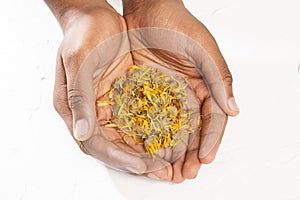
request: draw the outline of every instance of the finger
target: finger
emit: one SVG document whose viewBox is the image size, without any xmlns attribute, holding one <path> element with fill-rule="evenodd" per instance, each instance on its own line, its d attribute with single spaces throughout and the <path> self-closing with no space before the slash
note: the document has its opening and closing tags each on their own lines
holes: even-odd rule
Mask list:
<svg viewBox="0 0 300 200">
<path fill-rule="evenodd" d="M 73 124 L 74 136 L 77 140 L 82 141 L 86 140 L 91 137 L 94 131 L 96 124 L 96 116 L 95 101 L 96 103 L 95 87 L 93 83 L 93 72 L 96 64 L 95 62 L 96 58 L 87 57 L 83 63 L 79 63 L 76 57 L 72 56 L 64 60 L 64 63 L 66 71 L 68 103 L 72 113 L 73 119 L 72 118 Z"/>
<path fill-rule="evenodd" d="M 200 110 L 200 106 L 199 101 L 201 98 L 196 99 L 195 94 L 192 90 L 187 90 L 187 94 L 189 98 L 188 101 L 187 108 L 190 112 L 190 117 L 189 121 L 191 126 L 191 132 L 186 139 L 187 147 L 185 150 L 185 158 L 183 162 L 181 168 L 182 166 L 181 172 L 183 179 L 189 178 L 187 179 L 195 178 L 200 167 L 200 162 L 198 158 L 198 151 L 200 144 L 200 129 L 201 125 Z M 197 94 L 198 90 L 200 92 L 197 88 L 192 85 L 191 86 Z M 207 93 L 202 88 L 201 93 Z M 197 81 L 197 86 L 201 85 L 202 84 Z M 174 171 L 174 178 L 176 173 Z M 193 81 L 189 82 L 193 84 Z M 200 96 L 202 95 L 198 95 L 198 97 Z"/>
<path fill-rule="evenodd" d="M 172 160 L 173 173 L 173 177 L 172 181 L 176 183 L 180 183 L 184 181 L 184 178 L 182 174 L 182 169 L 184 161 L 188 143 L 189 135 L 186 134 L 181 140 L 174 148 L 173 146 L 172 156 Z M 181 133 L 176 133 L 179 134 Z"/>
<path fill-rule="evenodd" d="M 53 102 L 54 107 L 64 121 L 69 131 L 74 139 L 73 128 L 72 129 L 73 124 L 72 119 L 72 113 L 70 108 L 69 107 L 68 99 L 67 94 L 67 86 L 66 75 L 61 56 L 59 51 L 57 58 L 56 65 L 55 83 L 54 85 Z M 76 142 L 84 153 L 88 154 L 87 150 L 84 147 L 79 141 L 75 140 Z"/>
<path fill-rule="evenodd" d="M 67 89 L 66 76 L 62 61 L 60 54 L 59 52 L 57 57 L 56 64 L 55 80 L 53 98 L 53 104 L 55 109 L 62 118 L 66 124 L 70 132 L 72 132 L 72 115 L 71 111 L 69 107 L 67 95 Z"/>
<path fill-rule="evenodd" d="M 189 45 L 193 49 L 189 48 L 189 52 L 193 58 L 193 59 L 201 74 L 205 80 L 209 88 L 212 95 L 215 99 L 217 103 L 227 115 L 231 116 L 235 116 L 239 113 L 239 109 L 237 105 L 233 94 L 232 83 L 233 81 L 231 73 L 224 58 L 221 53 L 219 48 L 215 40 L 206 28 L 203 29 L 202 35 L 198 36 L 194 36 L 196 41 L 189 41 L 195 44 Z"/>
<path fill-rule="evenodd" d="M 119 146 L 120 148 L 125 149 L 128 147 L 129 148 L 135 153 L 139 153 L 140 155 L 145 157 L 148 156 L 145 152 L 144 146 L 136 142 L 131 138 L 133 137 L 126 137 L 126 143 L 124 140 L 124 136 L 125 134 L 114 128 L 104 127 L 106 126 L 100 126 L 101 136 L 105 138 L 107 140 Z"/>
<path fill-rule="evenodd" d="M 171 162 L 172 158 L 172 148 L 170 147 L 168 147 L 164 149 L 165 153 L 164 151 L 164 155 L 163 159 L 169 162 Z"/>
<path fill-rule="evenodd" d="M 211 162 L 213 161 L 215 157 L 223 136 L 228 117 L 216 103 L 212 98 L 206 98 L 203 104 L 202 111 L 202 125 L 200 145 L 199 154 L 199 158 L 201 162 L 206 164 Z"/>
<path fill-rule="evenodd" d="M 158 180 L 171 181 L 173 176 L 173 170 L 171 165 L 169 163 L 168 165 L 160 169 L 147 174 L 148 177 L 155 180 Z"/>
<path fill-rule="evenodd" d="M 197 85 L 195 88 L 193 85 L 191 85 L 194 90 L 196 95 L 198 96 L 198 99 L 191 100 L 191 96 L 195 95 L 194 94 L 194 93 L 190 93 L 193 91 L 188 91 L 189 101 L 188 106 L 190 111 L 192 111 L 190 115 L 190 122 L 192 130 L 192 134 L 189 134 L 188 141 L 188 146 L 186 151 L 185 158 L 182 168 L 182 175 L 184 179 L 191 179 L 196 177 L 201 164 L 199 159 L 198 158 L 198 154 L 200 143 L 201 118 L 200 111 L 200 106 L 199 102 L 200 98 L 203 94 L 207 93 L 206 90 L 200 89 L 201 88 L 201 83 L 203 84 L 204 88 L 205 88 L 204 84 L 206 83 L 202 82 L 196 81 Z M 200 95 L 196 94 L 201 91 L 201 95 Z M 196 87 L 200 85 L 200 88 Z"/>
<path fill-rule="evenodd" d="M 195 20 L 194 26 L 192 27 L 183 25 L 182 29 L 190 30 L 191 28 L 196 31 L 189 31 L 187 35 L 176 31 L 168 29 L 152 28 L 146 28 L 135 30 L 130 30 L 128 33 L 130 40 L 133 41 L 132 46 L 132 51 L 140 49 L 156 49 L 169 51 L 187 58 L 194 66 L 197 66 L 198 71 L 205 80 L 209 88 L 212 95 L 215 99 L 217 103 L 227 115 L 234 116 L 238 114 L 239 110 L 234 98 L 232 86 L 232 76 L 216 42 L 214 38 L 201 22 Z M 143 37 L 147 40 L 146 47 L 144 42 L 141 43 L 138 39 Z"/>
<path fill-rule="evenodd" d="M 143 161 L 143 160 L 129 152 L 128 150 L 127 152 L 123 150 L 119 147 L 108 141 L 102 137 L 98 134 L 94 134 L 92 137 L 87 140 L 82 142 L 83 143 L 85 147 L 91 155 L 92 156 L 106 164 L 114 168 L 120 169 L 123 170 L 128 171 L 135 174 L 142 174 L 146 172 L 147 168 L 147 167 Z"/>
<path fill-rule="evenodd" d="M 103 138 L 110 142 L 111 142 L 123 151 L 137 157 L 145 163 L 146 168 L 143 173 L 149 174 L 147 173 L 152 174 L 154 171 L 157 176 L 159 176 L 155 179 L 166 180 L 170 180 L 172 177 L 172 170 L 169 169 L 170 163 L 167 162 L 157 155 L 154 158 L 147 154 L 146 154 L 144 149 L 142 145 L 137 144 L 133 141 L 131 137 L 128 137 L 127 140 L 128 143 L 125 143 L 123 139 L 123 135 L 120 135 L 120 133 L 117 133 L 115 129 L 111 128 L 104 127 L 100 127 L 101 135 L 101 137 L 105 137 Z"/>
<path fill-rule="evenodd" d="M 173 169 L 173 176 L 172 181 L 175 183 L 180 183 L 184 181 L 184 177 L 182 173 L 182 168 L 185 158 L 185 154 L 184 154 L 178 158 L 172 165 Z"/>
<path fill-rule="evenodd" d="M 183 177 L 186 179 L 192 179 L 196 177 L 201 166 L 201 163 L 198 157 L 199 152 L 200 140 L 200 134 L 198 129 L 198 132 L 194 134 L 194 135 L 190 137 L 189 146 L 186 154 L 185 159 L 182 170 Z"/>
</svg>

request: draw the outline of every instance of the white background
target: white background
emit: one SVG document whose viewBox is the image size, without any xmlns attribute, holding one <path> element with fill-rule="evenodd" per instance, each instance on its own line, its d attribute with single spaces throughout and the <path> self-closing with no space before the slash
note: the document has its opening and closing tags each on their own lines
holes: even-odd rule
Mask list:
<svg viewBox="0 0 300 200">
<path fill-rule="evenodd" d="M 207 26 L 216 38 L 233 74 L 235 95 L 241 110 L 240 116 L 229 120 L 224 138 L 216 159 L 213 163 L 202 167 L 196 179 L 176 185 L 127 175 L 109 170 L 81 152 L 72 139 L 62 121 L 52 108 L 52 97 L 56 51 L 63 37 L 57 22 L 42 0 L 17 0 L 13 1 L 2 1 L 0 9 L 0 23 L 1 27 L 0 38 L 0 141 L 0 200 L 57 200 L 142 199 L 184 199 L 193 198 L 209 200 L 265 199 L 280 200 L 300 200 L 300 75 L 298 68 L 300 61 L 300 0 L 185 0 L 186 5 L 195 16 Z M 120 0 L 111 0 L 116 9 L 121 12 Z"/>
</svg>

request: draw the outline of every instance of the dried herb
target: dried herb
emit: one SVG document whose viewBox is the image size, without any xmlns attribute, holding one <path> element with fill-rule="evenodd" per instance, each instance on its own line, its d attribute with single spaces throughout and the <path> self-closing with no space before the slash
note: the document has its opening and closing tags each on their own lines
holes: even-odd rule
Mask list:
<svg viewBox="0 0 300 200">
<path fill-rule="evenodd" d="M 169 147 L 173 147 L 187 134 L 191 134 L 193 131 L 190 121 L 190 113 L 184 108 L 187 103 L 187 95 L 185 90 L 188 85 L 184 78 L 167 76 L 157 69 L 144 66 L 139 66 L 133 65 L 127 74 L 114 81 L 111 89 L 108 94 L 110 101 L 106 100 L 101 100 L 97 102 L 98 106 L 112 105 L 113 115 L 110 121 L 106 126 L 120 129 L 124 134 L 123 140 L 128 143 L 128 137 L 132 137 L 134 141 L 144 145 L 146 152 L 154 157 L 159 149 Z"/>
</svg>

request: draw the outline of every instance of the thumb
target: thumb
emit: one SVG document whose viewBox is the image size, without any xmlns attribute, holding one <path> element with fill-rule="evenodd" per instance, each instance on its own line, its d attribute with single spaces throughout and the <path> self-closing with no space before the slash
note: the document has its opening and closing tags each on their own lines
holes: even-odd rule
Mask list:
<svg viewBox="0 0 300 200">
<path fill-rule="evenodd" d="M 79 71 L 76 73 L 75 77 L 72 77 L 72 81 L 68 81 L 73 84 L 68 84 L 68 94 L 69 106 L 70 106 L 73 118 L 73 132 L 75 139 L 80 141 L 84 141 L 90 138 L 94 131 L 96 123 L 96 119 L 95 96 L 95 92 L 93 84 L 93 78 L 89 68 L 85 67 L 81 67 Z"/>
<path fill-rule="evenodd" d="M 239 113 L 239 109 L 237 105 L 233 94 L 232 83 L 232 76 L 228 67 L 224 59 L 216 42 L 210 33 L 207 31 L 203 36 L 197 39 L 193 40 L 187 40 L 190 42 L 188 46 L 188 53 L 192 58 L 193 62 L 197 67 L 198 71 L 206 82 L 207 85 L 210 92 L 219 106 L 227 115 L 231 116 L 235 116 Z"/>
<path fill-rule="evenodd" d="M 202 72 L 211 93 L 218 104 L 227 115 L 231 116 L 235 116 L 239 113 L 239 109 L 234 97 L 233 92 L 232 85 L 233 79 L 230 71 L 223 57 L 219 51 L 215 51 L 213 56 L 204 51 L 202 55 Z"/>
</svg>

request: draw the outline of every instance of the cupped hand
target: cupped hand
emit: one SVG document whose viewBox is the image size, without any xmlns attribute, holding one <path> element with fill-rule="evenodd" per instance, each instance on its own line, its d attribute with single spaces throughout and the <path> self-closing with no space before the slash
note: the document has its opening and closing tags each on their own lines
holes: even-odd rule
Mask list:
<svg viewBox="0 0 300 200">
<path fill-rule="evenodd" d="M 213 161 L 215 157 L 222 138 L 227 121 L 227 116 L 234 116 L 238 114 L 239 110 L 234 100 L 232 89 L 232 77 L 225 61 L 213 37 L 201 22 L 196 19 L 184 6 L 182 2 L 178 0 L 161 0 L 151 1 L 147 0 L 131 1 L 123 0 L 124 6 L 124 17 L 126 21 L 128 29 L 128 34 L 132 51 L 133 61 L 136 65 L 147 64 L 156 64 L 175 71 L 186 79 L 193 90 L 197 98 L 202 118 L 202 130 L 192 139 L 188 139 L 188 146 L 185 152 L 177 160 L 172 163 L 173 176 L 161 176 L 164 174 L 159 170 L 152 173 L 159 178 L 169 180 L 176 182 L 181 182 L 185 179 L 190 179 L 195 178 L 202 163 L 209 163 Z"/>
<path fill-rule="evenodd" d="M 64 38 L 58 51 L 54 95 L 54 106 L 65 122 L 70 132 L 82 150 L 111 167 L 136 174 L 142 174 L 150 170 L 156 165 L 167 165 L 166 162 L 158 160 L 154 163 L 152 159 L 140 157 L 139 154 L 134 154 L 135 150 L 123 142 L 121 136 L 115 129 L 103 127 L 101 123 L 109 118 L 110 113 L 95 106 L 98 99 L 105 98 L 105 94 L 109 91 L 112 83 L 116 78 L 125 73 L 132 64 L 132 58 L 129 50 L 130 46 L 128 40 L 126 30 L 126 24 L 123 18 L 105 1 L 101 1 L 94 5 L 84 5 L 80 8 L 65 14 L 68 18 L 67 23 L 63 23 Z"/>
</svg>

